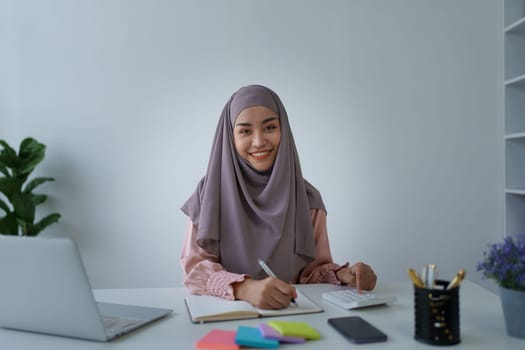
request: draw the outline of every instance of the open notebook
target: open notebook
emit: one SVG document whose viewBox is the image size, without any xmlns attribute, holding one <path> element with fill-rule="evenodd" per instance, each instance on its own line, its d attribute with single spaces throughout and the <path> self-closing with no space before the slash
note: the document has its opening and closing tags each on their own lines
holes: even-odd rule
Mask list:
<svg viewBox="0 0 525 350">
<path fill-rule="evenodd" d="M 297 306 L 290 304 L 286 309 L 272 310 L 258 309 L 245 301 L 239 300 L 232 301 L 214 296 L 194 295 L 188 295 L 185 300 L 191 321 L 195 323 L 241 319 L 245 319 L 262 317 L 279 316 L 299 314 L 323 312 L 323 309 L 314 303 L 297 288 L 297 298 L 295 299 Z"/>
</svg>

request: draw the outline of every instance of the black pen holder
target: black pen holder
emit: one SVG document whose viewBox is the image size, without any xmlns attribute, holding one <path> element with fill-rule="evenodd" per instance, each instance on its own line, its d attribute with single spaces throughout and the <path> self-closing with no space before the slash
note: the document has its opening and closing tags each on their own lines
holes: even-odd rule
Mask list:
<svg viewBox="0 0 525 350">
<path fill-rule="evenodd" d="M 436 280 L 434 289 L 421 288 L 414 286 L 414 292 L 415 298 L 414 302 L 415 310 L 415 339 L 421 342 L 432 345 L 453 345 L 460 342 L 459 294 L 459 287 L 452 288 L 447 290 L 448 281 Z"/>
</svg>

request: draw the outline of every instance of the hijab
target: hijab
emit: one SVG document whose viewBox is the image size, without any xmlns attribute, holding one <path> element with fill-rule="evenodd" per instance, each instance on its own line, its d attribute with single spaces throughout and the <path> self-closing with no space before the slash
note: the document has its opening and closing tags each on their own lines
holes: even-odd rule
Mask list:
<svg viewBox="0 0 525 350">
<path fill-rule="evenodd" d="M 230 272 L 246 274 L 258 279 L 267 277 L 258 264 L 257 259 L 263 259 L 279 278 L 292 283 L 297 281 L 299 273 L 306 264 L 315 258 L 315 248 L 310 208 L 325 209 L 320 193 L 303 178 L 298 155 L 286 111 L 279 97 L 269 88 L 258 85 L 250 85 L 241 88 L 230 97 L 221 114 L 215 135 L 206 174 L 199 183 L 195 191 L 181 209 L 197 227 L 197 242 L 199 246 L 218 257 L 221 264 Z M 252 168 L 236 151 L 233 136 L 233 127 L 237 116 L 245 109 L 254 106 L 264 106 L 276 113 L 279 118 L 281 135 L 279 147 L 273 167 L 268 171 L 260 172 Z"/>
</svg>

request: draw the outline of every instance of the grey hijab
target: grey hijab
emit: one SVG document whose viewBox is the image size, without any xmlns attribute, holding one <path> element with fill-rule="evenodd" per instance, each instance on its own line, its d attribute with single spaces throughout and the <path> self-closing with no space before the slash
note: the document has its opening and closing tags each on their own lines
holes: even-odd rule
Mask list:
<svg viewBox="0 0 525 350">
<path fill-rule="evenodd" d="M 247 274 L 257 279 L 267 277 L 257 263 L 258 258 L 265 260 L 278 277 L 288 282 L 297 282 L 299 274 L 306 264 L 315 258 L 315 249 L 310 208 L 325 209 L 320 193 L 302 177 L 299 159 L 285 108 L 277 95 L 270 89 L 257 85 L 244 86 L 233 94 L 223 109 L 216 132 L 206 174 L 199 183 L 196 190 L 183 206 L 182 210 L 197 227 L 197 242 L 202 248 L 218 257 L 221 264 L 230 272 Z M 281 140 L 273 168 L 265 173 L 258 172 L 239 156 L 235 148 L 233 136 L 233 125 L 238 114 L 245 109 L 254 106 L 264 106 L 272 110 L 279 116 L 281 132 Z"/>
</svg>

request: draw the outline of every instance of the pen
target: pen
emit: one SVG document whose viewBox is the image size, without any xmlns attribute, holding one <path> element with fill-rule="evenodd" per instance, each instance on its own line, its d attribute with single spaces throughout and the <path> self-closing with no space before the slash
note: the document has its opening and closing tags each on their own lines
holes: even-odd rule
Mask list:
<svg viewBox="0 0 525 350">
<path fill-rule="evenodd" d="M 408 274 L 414 285 L 418 287 L 419 288 L 425 288 L 425 285 L 417 275 L 417 274 L 413 268 L 409 268 L 408 270 Z"/>
<path fill-rule="evenodd" d="M 450 282 L 446 288 L 447 290 L 453 288 L 458 287 L 465 277 L 466 273 L 464 269 L 460 269 L 455 276 L 451 282 Z"/>
<path fill-rule="evenodd" d="M 274 277 L 277 278 L 277 277 L 264 261 L 262 259 L 258 259 L 258 263 L 268 276 Z M 295 306 L 298 306 L 294 298 L 292 298 L 291 301 Z"/>
<path fill-rule="evenodd" d="M 427 266 L 428 272 L 426 284 L 426 287 L 430 289 L 434 289 L 435 285 L 435 281 L 437 277 L 437 269 L 435 264 L 428 264 Z"/>
<path fill-rule="evenodd" d="M 430 289 L 434 289 L 435 285 L 435 281 L 437 276 L 437 269 L 435 264 L 427 264 L 422 267 L 422 279 L 421 279 L 423 283 L 425 288 Z"/>
</svg>

